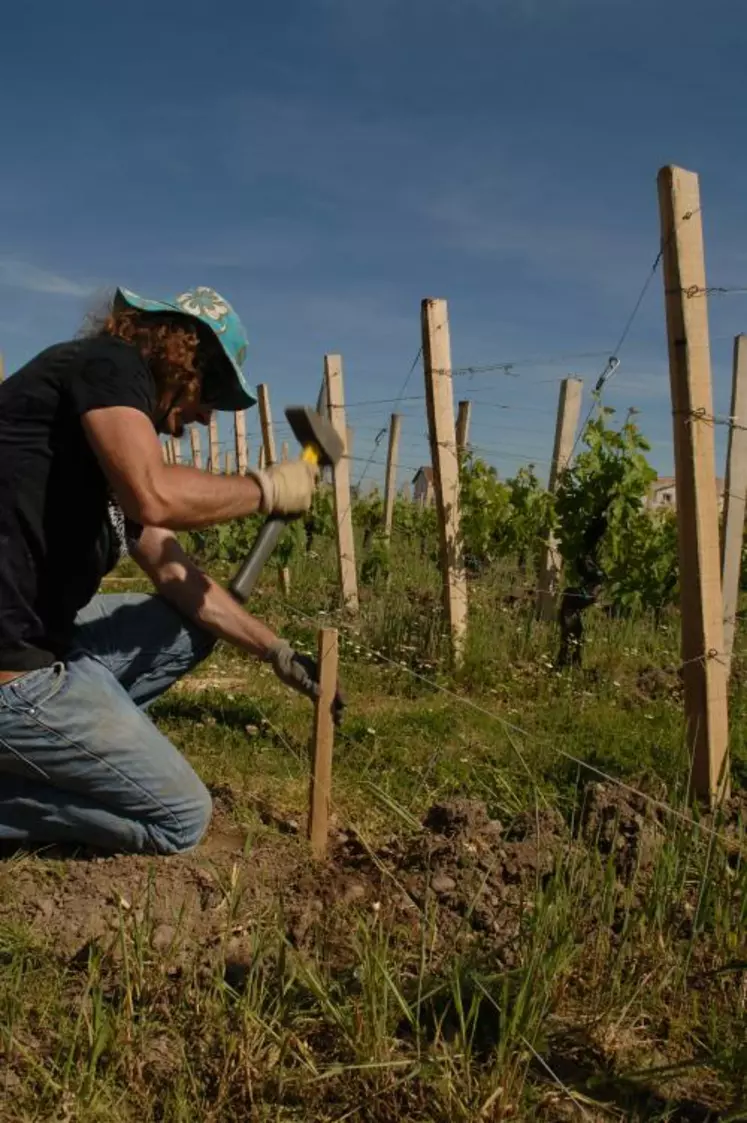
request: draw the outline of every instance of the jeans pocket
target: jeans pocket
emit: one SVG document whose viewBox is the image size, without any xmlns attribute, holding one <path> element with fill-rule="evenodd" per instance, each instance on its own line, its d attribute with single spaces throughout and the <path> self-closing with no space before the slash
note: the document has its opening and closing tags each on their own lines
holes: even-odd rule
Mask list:
<svg viewBox="0 0 747 1123">
<path fill-rule="evenodd" d="M 10 682 L 6 688 L 10 696 L 10 707 L 17 710 L 32 711 L 43 706 L 56 697 L 66 684 L 67 674 L 64 662 L 56 662 L 50 666 L 31 671 Z"/>
</svg>

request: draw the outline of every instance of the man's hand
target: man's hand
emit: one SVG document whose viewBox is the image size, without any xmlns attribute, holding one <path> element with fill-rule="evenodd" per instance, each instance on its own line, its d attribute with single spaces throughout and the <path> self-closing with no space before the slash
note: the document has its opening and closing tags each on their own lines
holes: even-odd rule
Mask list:
<svg viewBox="0 0 747 1123">
<path fill-rule="evenodd" d="M 315 659 L 297 652 L 284 640 L 279 640 L 268 648 L 267 658 L 280 681 L 307 697 L 313 700 L 319 698 L 320 691 L 318 666 Z M 346 701 L 338 683 L 332 708 L 334 724 L 340 726 Z"/>
<path fill-rule="evenodd" d="M 310 509 L 314 491 L 319 475 L 319 468 L 303 460 L 297 460 L 274 465 L 265 470 L 251 470 L 248 474 L 252 476 L 259 485 L 262 493 L 261 513 L 284 516 L 302 514 Z"/>
</svg>

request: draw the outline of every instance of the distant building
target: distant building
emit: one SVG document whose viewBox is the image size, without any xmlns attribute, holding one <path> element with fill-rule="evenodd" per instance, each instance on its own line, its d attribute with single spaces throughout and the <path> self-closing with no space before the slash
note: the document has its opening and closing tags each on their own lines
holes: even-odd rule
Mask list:
<svg viewBox="0 0 747 1123">
<path fill-rule="evenodd" d="M 666 476 L 657 478 L 651 486 L 647 502 L 647 506 L 652 509 L 671 507 L 673 510 L 676 505 L 676 491 L 675 478 Z"/>
<path fill-rule="evenodd" d="M 653 510 L 667 508 L 676 509 L 676 482 L 674 477 L 659 477 L 651 486 L 646 505 Z M 717 478 L 716 482 L 719 512 L 723 508 L 725 484 L 723 478 Z"/>
<path fill-rule="evenodd" d="M 433 471 L 432 466 L 421 466 L 417 472 L 413 479 L 413 497 L 415 502 L 423 507 L 432 504 L 434 500 Z"/>
</svg>

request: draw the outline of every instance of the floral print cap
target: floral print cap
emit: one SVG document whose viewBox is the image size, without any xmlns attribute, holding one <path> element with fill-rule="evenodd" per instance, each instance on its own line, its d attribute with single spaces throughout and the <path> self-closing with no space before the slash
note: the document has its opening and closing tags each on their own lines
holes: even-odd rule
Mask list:
<svg viewBox="0 0 747 1123">
<path fill-rule="evenodd" d="M 244 327 L 229 302 L 213 289 L 205 286 L 199 286 L 166 300 L 156 300 L 143 297 L 127 289 L 118 288 L 115 295 L 115 306 L 123 304 L 146 312 L 176 312 L 200 321 L 211 329 L 221 346 L 226 362 L 206 373 L 208 397 L 213 408 L 223 411 L 243 410 L 255 405 L 257 400 L 245 379 L 242 369 L 247 355 L 248 341 Z"/>
</svg>

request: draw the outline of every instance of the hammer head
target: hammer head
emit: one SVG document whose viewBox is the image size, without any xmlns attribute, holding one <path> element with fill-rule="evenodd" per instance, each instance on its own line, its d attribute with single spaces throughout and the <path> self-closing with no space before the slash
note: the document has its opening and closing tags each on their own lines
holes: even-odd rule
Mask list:
<svg viewBox="0 0 747 1123">
<path fill-rule="evenodd" d="M 337 464 L 344 452 L 344 442 L 329 420 L 309 407 L 296 406 L 286 408 L 285 415 L 294 435 L 303 447 L 314 445 L 318 451 L 320 467 L 329 467 Z"/>
</svg>

